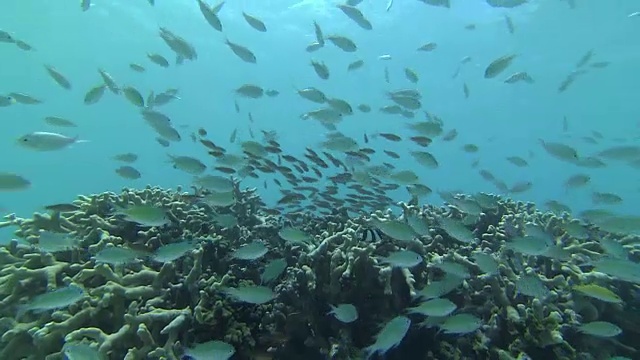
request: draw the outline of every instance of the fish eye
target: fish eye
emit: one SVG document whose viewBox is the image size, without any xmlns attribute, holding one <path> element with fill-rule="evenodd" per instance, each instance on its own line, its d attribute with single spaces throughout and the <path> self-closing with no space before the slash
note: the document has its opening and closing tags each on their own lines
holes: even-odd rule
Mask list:
<svg viewBox="0 0 640 360">
<path fill-rule="evenodd" d="M 22 138 L 23 143 L 24 142 L 27 142 L 29 140 L 27 139 L 29 138 L 26 137 Z"/>
</svg>

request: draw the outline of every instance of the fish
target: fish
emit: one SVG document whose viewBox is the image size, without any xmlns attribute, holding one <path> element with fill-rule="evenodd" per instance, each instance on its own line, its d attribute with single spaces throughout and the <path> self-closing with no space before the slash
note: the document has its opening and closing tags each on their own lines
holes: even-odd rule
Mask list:
<svg viewBox="0 0 640 360">
<path fill-rule="evenodd" d="M 346 37 L 338 35 L 330 35 L 325 37 L 325 39 L 330 41 L 331 43 L 345 52 L 350 53 L 357 51 L 357 45 L 350 39 Z"/>
<path fill-rule="evenodd" d="M 458 308 L 454 303 L 447 299 L 443 298 L 434 298 L 421 303 L 417 306 L 406 309 L 409 314 L 418 314 L 426 316 L 445 317 L 449 315 Z"/>
<path fill-rule="evenodd" d="M 484 72 L 484 78 L 489 79 L 496 77 L 508 68 L 517 56 L 518 55 L 512 54 L 504 55 L 493 60 L 486 68 Z"/>
<path fill-rule="evenodd" d="M 85 105 L 92 105 L 98 103 L 102 98 L 107 87 L 103 84 L 101 84 L 90 89 L 85 93 L 84 100 L 83 100 Z"/>
<path fill-rule="evenodd" d="M 609 322 L 603 321 L 594 321 L 586 324 L 579 325 L 577 329 L 582 333 L 593 336 L 598 337 L 607 338 L 614 337 L 621 334 L 624 331 L 618 326 Z"/>
<path fill-rule="evenodd" d="M 146 72 L 146 68 L 143 66 L 139 64 L 135 63 L 130 63 L 129 65 L 130 69 L 136 72 L 137 72 L 141 73 Z"/>
<path fill-rule="evenodd" d="M 430 42 L 420 46 L 416 51 L 429 52 L 436 50 L 438 46 L 437 43 L 431 42 Z"/>
<path fill-rule="evenodd" d="M 312 53 L 310 52 L 314 52 L 320 49 L 325 45 L 322 44 L 317 42 L 313 42 L 306 47 L 306 51 Z"/>
<path fill-rule="evenodd" d="M 560 160 L 568 162 L 573 163 L 579 159 L 578 152 L 572 147 L 562 143 L 546 141 L 539 138 L 540 145 L 541 144 L 546 152 L 551 155 Z"/>
<path fill-rule="evenodd" d="M 221 8 L 224 1 L 220 3 L 217 7 L 211 7 L 202 0 L 197 0 L 198 2 L 199 8 L 203 16 L 209 25 L 219 32 L 222 32 L 223 26 L 217 13 Z"/>
<path fill-rule="evenodd" d="M 53 204 L 44 206 L 44 210 L 45 209 L 49 211 L 60 212 L 71 212 L 75 211 L 80 210 L 80 206 L 77 205 L 72 203 L 59 203 L 57 204 Z"/>
<path fill-rule="evenodd" d="M 447 334 L 457 334 L 459 335 L 474 332 L 479 329 L 482 325 L 482 320 L 475 316 L 471 314 L 464 313 L 461 313 L 448 317 L 439 325 L 440 330 Z"/>
<path fill-rule="evenodd" d="M 331 315 L 339 321 L 343 323 L 352 323 L 358 319 L 358 313 L 357 309 L 354 305 L 350 304 L 340 304 L 336 306 L 330 305 L 331 310 L 326 314 Z"/>
<path fill-rule="evenodd" d="M 50 125 L 60 127 L 77 127 L 78 125 L 74 122 L 65 118 L 54 116 L 48 116 L 44 118 L 45 122 Z"/>
<path fill-rule="evenodd" d="M 524 82 L 529 84 L 533 84 L 535 81 L 527 72 L 521 71 L 519 72 L 514 73 L 505 79 L 504 82 L 510 84 L 514 84 L 520 82 Z"/>
<path fill-rule="evenodd" d="M 262 242 L 258 241 L 254 241 L 244 245 L 239 248 L 233 252 L 231 256 L 236 259 L 243 260 L 249 260 L 251 261 L 256 260 L 267 254 L 268 249 Z"/>
<path fill-rule="evenodd" d="M 205 164 L 200 160 L 190 156 L 177 156 L 169 154 L 169 163 L 171 163 L 174 168 L 185 172 L 192 175 L 199 175 L 203 173 L 207 168 Z"/>
<path fill-rule="evenodd" d="M 547 297 L 550 292 L 549 290 L 539 277 L 538 275 L 534 274 L 525 274 L 520 276 L 516 282 L 516 289 L 518 293 L 527 296 L 535 298 L 542 300 Z"/>
<path fill-rule="evenodd" d="M 433 264 L 432 266 L 440 270 L 449 275 L 452 275 L 464 279 L 470 278 L 470 273 L 468 268 L 464 265 L 459 263 L 447 260 L 445 260 L 438 263 Z"/>
<path fill-rule="evenodd" d="M 214 340 L 202 343 L 199 343 L 185 349 L 183 356 L 195 360 L 215 359 L 216 360 L 228 360 L 235 354 L 236 350 L 231 344 L 217 340 Z"/>
<path fill-rule="evenodd" d="M 135 106 L 142 107 L 146 106 L 145 105 L 145 101 L 143 97 L 140 92 L 136 89 L 130 86 L 127 86 L 122 89 L 122 91 L 125 97 L 129 102 Z"/>
<path fill-rule="evenodd" d="M 10 106 L 17 103 L 17 101 L 13 98 L 11 96 L 5 95 L 1 95 L 0 98 L 0 107 L 5 107 Z"/>
<path fill-rule="evenodd" d="M 625 258 L 609 258 L 605 257 L 593 263 L 595 267 L 594 270 L 626 282 L 640 284 L 640 264 L 630 261 Z"/>
<path fill-rule="evenodd" d="M 592 49 L 590 50 L 588 50 L 578 61 L 575 66 L 575 68 L 579 68 L 585 66 L 592 59 L 595 54 L 594 50 Z"/>
<path fill-rule="evenodd" d="M 568 178 L 564 183 L 565 188 L 568 190 L 582 187 L 586 185 L 591 181 L 591 177 L 589 175 L 585 174 L 575 174 Z"/>
<path fill-rule="evenodd" d="M 507 162 L 508 161 L 512 164 L 518 167 L 524 167 L 528 166 L 528 162 L 523 158 L 518 156 L 511 156 L 506 158 Z"/>
<path fill-rule="evenodd" d="M 316 39 L 316 43 L 320 46 L 318 47 L 322 47 L 326 44 L 325 43 L 323 32 L 319 24 L 314 20 L 313 24 L 314 26 L 314 34 Z"/>
<path fill-rule="evenodd" d="M 194 184 L 204 187 L 213 191 L 220 192 L 231 192 L 234 188 L 234 182 L 229 178 L 220 176 L 212 175 L 202 175 L 194 178 Z"/>
<path fill-rule="evenodd" d="M 133 167 L 128 165 L 124 165 L 117 168 L 115 170 L 116 173 L 123 178 L 133 180 L 141 178 L 141 173 L 137 169 Z"/>
<path fill-rule="evenodd" d="M 327 99 L 326 95 L 320 90 L 314 87 L 310 87 L 308 88 L 298 89 L 296 90 L 297 94 L 301 96 L 303 98 L 310 101 L 321 104 L 326 103 Z"/>
<path fill-rule="evenodd" d="M 7 95 L 16 101 L 16 103 L 24 104 L 26 105 L 30 105 L 41 104 L 42 100 L 36 98 L 30 95 L 22 93 L 12 92 Z"/>
<path fill-rule="evenodd" d="M 405 76 L 409 81 L 415 84 L 416 83 L 419 81 L 419 78 L 417 74 L 413 69 L 409 68 L 405 68 L 404 70 Z"/>
<path fill-rule="evenodd" d="M 15 40 L 12 35 L 8 32 L 1 30 L 0 31 L 0 42 L 9 43 L 15 43 Z"/>
<path fill-rule="evenodd" d="M 113 159 L 117 161 L 128 163 L 133 163 L 138 160 L 138 155 L 133 153 L 128 152 L 130 153 L 124 153 L 113 156 Z"/>
<path fill-rule="evenodd" d="M 172 126 L 171 119 L 167 116 L 155 110 L 143 109 L 141 113 L 144 119 L 156 132 L 162 138 L 169 141 L 181 141 L 181 136 L 177 130 Z"/>
<path fill-rule="evenodd" d="M 387 220 L 385 221 L 376 221 L 375 226 L 385 235 L 399 241 L 412 241 L 416 234 L 409 224 L 396 220 Z"/>
<path fill-rule="evenodd" d="M 274 259 L 268 262 L 265 266 L 261 274 L 260 273 L 261 284 L 268 284 L 276 280 L 285 271 L 287 267 L 287 263 L 285 259 L 280 258 L 278 259 Z"/>
<path fill-rule="evenodd" d="M 347 69 L 347 71 L 352 71 L 356 70 L 360 68 L 364 65 L 364 61 L 362 60 L 357 60 L 348 64 Z"/>
<path fill-rule="evenodd" d="M 499 8 L 514 8 L 528 3 L 531 0 L 486 0 L 487 4 L 488 4 L 492 7 Z"/>
<path fill-rule="evenodd" d="M 104 360 L 104 356 L 99 352 L 97 346 L 92 346 L 88 343 L 74 342 L 65 342 L 62 351 L 64 355 L 65 360 Z"/>
<path fill-rule="evenodd" d="M 0 192 L 10 192 L 28 190 L 31 186 L 31 181 L 24 177 L 24 176 L 9 172 L 0 171 Z"/>
<path fill-rule="evenodd" d="M 260 32 L 266 32 L 267 30 L 266 26 L 263 21 L 255 17 L 244 12 L 242 12 L 243 17 L 245 20 L 251 27 Z"/>
<path fill-rule="evenodd" d="M 371 345 L 367 346 L 364 350 L 367 354 L 367 358 L 368 358 L 375 354 L 379 354 L 383 356 L 390 350 L 398 346 L 407 334 L 411 324 L 411 320 L 404 316 L 397 316 L 387 322 L 381 330 L 377 333 L 375 342 Z"/>
<path fill-rule="evenodd" d="M 131 205 L 124 208 L 118 209 L 114 215 L 121 216 L 127 221 L 136 223 L 142 226 L 153 227 L 161 227 L 170 223 L 166 210 L 160 207 L 152 205 Z"/>
<path fill-rule="evenodd" d="M 320 62 L 316 61 L 312 59 L 310 63 L 313 68 L 316 74 L 320 79 L 327 80 L 330 76 L 329 68 L 322 62 Z"/>
<path fill-rule="evenodd" d="M 244 84 L 235 90 L 236 93 L 243 96 L 248 98 L 252 98 L 256 99 L 262 97 L 264 94 L 264 90 L 262 87 L 252 84 Z"/>
<path fill-rule="evenodd" d="M 494 256 L 483 252 L 476 252 L 472 254 L 475 261 L 475 264 L 483 273 L 491 275 L 493 274 L 497 274 L 499 269 L 499 265 L 497 261 Z"/>
<path fill-rule="evenodd" d="M 367 242 L 379 242 L 382 236 L 382 232 L 379 230 L 375 228 L 366 228 L 362 230 L 361 234 L 361 240 Z"/>
<path fill-rule="evenodd" d="M 299 229 L 291 227 L 285 227 L 278 232 L 278 235 L 284 240 L 292 244 L 304 244 L 309 243 L 313 241 L 313 239 L 310 235 L 303 231 Z"/>
<path fill-rule="evenodd" d="M 99 251 L 93 258 L 96 263 L 103 263 L 115 265 L 120 265 L 130 263 L 138 259 L 141 254 L 137 251 L 124 247 L 110 246 L 112 247 L 107 247 Z"/>
<path fill-rule="evenodd" d="M 462 285 L 464 279 L 458 276 L 453 275 L 445 273 L 444 277 L 437 281 L 433 281 L 428 284 L 421 290 L 417 292 L 416 297 L 424 299 L 432 299 L 441 297 L 445 296 Z"/>
<path fill-rule="evenodd" d="M 510 34 L 514 34 L 515 32 L 515 26 L 512 19 L 508 15 L 504 15 L 505 24 Z"/>
<path fill-rule="evenodd" d="M 388 256 L 380 258 L 379 261 L 382 263 L 390 265 L 393 267 L 406 268 L 411 268 L 416 266 L 424 262 L 424 258 L 415 252 L 408 250 L 402 250 L 390 253 Z"/>
<path fill-rule="evenodd" d="M 474 243 L 476 240 L 476 238 L 472 231 L 466 228 L 464 224 L 460 221 L 456 219 L 450 218 L 442 217 L 438 219 L 440 227 L 452 238 L 460 242 L 465 243 Z"/>
<path fill-rule="evenodd" d="M 623 302 L 619 295 L 610 290 L 609 289 L 596 284 L 586 284 L 582 285 L 576 285 L 571 289 L 585 296 L 592 298 L 597 299 L 604 302 L 618 304 Z"/>
<path fill-rule="evenodd" d="M 610 205 L 622 203 L 623 199 L 622 197 L 618 195 L 613 193 L 601 192 L 596 191 L 594 192 L 593 192 L 591 197 L 594 204 L 608 204 Z"/>
<path fill-rule="evenodd" d="M 174 261 L 184 256 L 197 248 L 197 242 L 190 240 L 182 240 L 184 241 L 175 242 L 163 245 L 156 249 L 153 253 L 151 257 L 153 260 L 164 263 Z"/>
<path fill-rule="evenodd" d="M 202 198 L 203 202 L 215 207 L 227 207 L 236 204 L 236 200 L 235 195 L 233 191 L 229 191 L 227 192 L 212 192 L 206 195 Z"/>
<path fill-rule="evenodd" d="M 63 308 L 65 308 L 83 299 L 86 295 L 86 294 L 83 288 L 73 283 L 67 286 L 59 288 L 50 292 L 38 295 L 31 299 L 25 304 L 20 306 L 18 312 L 18 317 L 28 312 L 40 312 Z"/>
<path fill-rule="evenodd" d="M 371 23 L 357 7 L 346 4 L 337 4 L 336 7 L 338 8 L 348 17 L 364 30 L 372 30 L 373 28 Z"/>
<path fill-rule="evenodd" d="M 519 236 L 510 240 L 505 245 L 505 247 L 514 251 L 515 252 L 530 256 L 535 256 L 544 254 L 548 249 L 553 244 L 537 237 L 529 235 Z"/>
<path fill-rule="evenodd" d="M 78 143 L 86 143 L 90 141 L 86 140 L 80 140 L 79 137 L 69 137 L 58 133 L 46 132 L 34 132 L 21 136 L 16 140 L 19 145 L 32 150 L 39 151 L 54 151 L 63 149 Z"/>
<path fill-rule="evenodd" d="M 37 246 L 41 251 L 45 252 L 52 253 L 70 250 L 77 247 L 79 243 L 76 238 L 73 237 L 68 234 L 58 233 L 47 231 L 41 231 L 38 237 L 38 241 Z"/>
<path fill-rule="evenodd" d="M 49 65 L 45 65 L 45 68 L 50 77 L 60 86 L 64 89 L 69 90 L 71 90 L 72 86 L 71 82 L 61 73 L 55 68 L 54 67 Z"/>
<path fill-rule="evenodd" d="M 161 67 L 166 68 L 170 66 L 169 61 L 163 56 L 159 54 L 155 53 L 148 53 L 147 56 L 153 63 L 160 66 Z"/>
<path fill-rule="evenodd" d="M 255 55 L 252 51 L 245 47 L 241 45 L 232 42 L 225 38 L 225 43 L 232 51 L 235 55 L 246 63 L 255 64 L 257 63 L 257 59 Z"/>
<path fill-rule="evenodd" d="M 110 90 L 113 94 L 117 95 L 120 93 L 120 89 L 112 76 L 108 72 L 103 69 L 98 69 L 98 72 L 102 79 L 104 83 L 104 86 Z"/>
<path fill-rule="evenodd" d="M 225 288 L 223 291 L 225 294 L 233 298 L 238 301 L 247 303 L 252 304 L 263 304 L 273 300 L 278 296 L 270 288 L 263 286 L 257 286 L 246 285 L 242 286 Z"/>
</svg>

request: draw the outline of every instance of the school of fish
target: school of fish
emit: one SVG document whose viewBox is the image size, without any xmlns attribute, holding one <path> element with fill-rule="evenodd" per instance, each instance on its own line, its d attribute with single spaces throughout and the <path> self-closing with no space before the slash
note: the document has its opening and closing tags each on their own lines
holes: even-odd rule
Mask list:
<svg viewBox="0 0 640 360">
<path fill-rule="evenodd" d="M 120 96 L 139 120 L 147 124 L 161 151 L 167 151 L 165 165 L 191 176 L 192 197 L 213 207 L 228 207 L 237 203 L 235 182 L 246 180 L 260 183 L 263 191 L 278 193 L 276 203 L 262 210 L 267 215 L 312 214 L 319 217 L 333 215 L 342 208 L 349 217 L 365 216 L 395 206 L 401 199 L 416 207 L 437 195 L 465 216 L 463 220 L 442 217 L 437 219 L 438 228 L 460 244 L 476 244 L 478 235 L 468 229 L 465 222 L 477 220 L 497 200 L 489 195 L 458 196 L 455 191 L 434 191 L 424 179 L 443 165 L 431 150 L 446 143 L 457 143 L 458 151 L 474 156 L 471 171 L 492 190 L 504 196 L 526 194 L 535 184 L 528 179 L 508 184 L 478 157 L 484 144 L 459 141 L 466 129 L 449 127 L 446 120 L 427 109 L 427 94 L 421 85 L 422 70 L 401 66 L 401 79 L 392 78 L 398 71 L 391 62 L 393 55 L 382 54 L 372 59 L 359 55 L 366 44 L 358 44 L 347 34 L 331 33 L 331 25 L 310 19 L 307 30 L 312 39 L 304 50 L 308 55 L 309 75 L 328 85 L 338 77 L 365 71 L 369 62 L 385 62 L 382 75 L 387 103 L 376 105 L 335 96 L 317 85 L 285 88 L 267 87 L 248 81 L 231 89 L 237 99 L 231 105 L 239 125 L 230 134 L 221 134 L 211 125 L 180 126 L 180 115 L 161 109 L 168 104 L 181 101 L 186 91 L 174 87 L 143 92 L 137 86 L 113 77 L 107 68 L 94 69 L 100 81 L 88 89 L 82 89 L 82 102 L 68 105 L 92 107 L 108 96 Z M 565 224 L 563 230 L 575 238 L 587 237 L 591 225 L 612 233 L 640 234 L 640 216 L 618 215 L 613 209 L 624 202 L 624 194 L 592 186 L 593 173 L 611 165 L 640 169 L 640 146 L 626 141 L 585 152 L 582 145 L 608 143 L 605 135 L 597 130 L 579 140 L 569 137 L 571 122 L 559 113 L 557 134 L 537 141 L 527 154 L 504 153 L 504 161 L 516 171 L 541 158 L 566 164 L 574 173 L 560 181 L 566 194 L 587 190 L 593 208 L 573 215 L 581 220 Z M 470 264 L 444 260 L 429 265 L 446 274 L 415 293 L 416 303 L 397 316 L 386 320 L 364 351 L 366 358 L 385 355 L 400 345 L 412 327 L 412 314 L 426 318 L 418 327 L 437 327 L 441 333 L 463 336 L 488 326 L 487 322 L 445 297 L 471 277 L 470 266 L 488 277 L 500 272 L 500 259 L 488 252 L 476 251 Z M 304 129 L 310 121 L 319 123 L 325 131 L 321 143 L 306 146 L 304 153 L 292 153 L 283 148 L 277 131 L 264 129 L 253 119 L 261 117 L 258 99 L 277 99 L 285 91 L 294 92 L 305 111 L 296 114 L 283 112 L 297 128 Z M 25 150 L 43 153 L 79 150 L 99 138 L 100 134 L 69 135 L 83 125 L 74 120 L 52 113 L 42 118 L 42 130 L 29 132 L 12 141 Z M 507 249 L 518 256 L 563 259 L 570 256 L 540 224 L 512 224 L 504 223 Z M 195 44 L 163 25 L 158 28 L 157 35 L 167 46 L 163 53 L 153 52 L 128 64 L 130 71 L 143 75 L 152 66 L 168 69 L 199 61 Z M 192 1 L 199 13 L 192 21 L 204 22 L 224 39 L 219 44 L 236 57 L 239 66 L 260 66 L 261 60 L 252 44 L 238 43 L 226 29 L 225 1 L 210 4 L 204 0 Z M 122 247 L 107 247 L 94 255 L 93 262 L 118 267 L 146 257 L 157 263 L 172 263 L 199 247 L 193 239 L 163 245 L 150 254 Z M 593 245 L 609 255 L 587 263 L 605 275 L 636 285 L 640 284 L 640 265 L 617 239 L 602 238 Z M 535 69 L 523 69 L 518 61 L 529 54 L 505 51 L 483 66 L 480 76 L 483 81 L 501 82 L 501 86 L 539 86 Z M 429 225 L 416 213 L 394 220 L 371 219 L 363 231 L 362 238 L 375 244 L 383 235 L 402 245 L 430 233 Z M 263 305 L 278 297 L 271 285 L 288 267 L 283 259 L 271 259 L 260 272 L 261 284 L 222 288 L 224 295 L 246 304 Z M 86 290 L 72 284 L 35 296 L 18 309 L 18 317 L 71 306 L 87 296 Z M 556 81 L 555 95 L 571 91 L 583 77 L 606 69 L 612 64 L 592 48 L 577 57 L 572 71 Z M 165 209 L 147 204 L 114 209 L 114 216 L 143 227 L 161 227 L 173 223 Z M 583 296 L 583 307 L 604 303 L 623 305 L 623 299 L 604 282 L 575 284 L 572 289 Z M 424 264 L 425 257 L 407 246 L 373 257 L 377 263 L 404 271 Z M 114 151 L 111 160 L 114 172 L 124 180 L 153 182 L 138 167 L 139 154 Z M 237 350 L 230 344 L 216 340 L 187 347 L 183 354 L 194 359 L 232 359 Z M 376 25 L 359 6 L 363 1 L 351 0 L 334 5 L 336 13 L 349 19 L 353 30 L 375 33 Z M 543 300 L 554 295 L 538 275 L 521 270 L 514 284 L 518 294 Z M 356 134 L 340 130 L 344 123 L 363 115 L 372 122 L 394 120 L 403 131 L 393 132 L 360 131 Z M 575 332 L 609 340 L 623 334 L 622 328 L 608 321 L 595 320 L 577 325 Z M 0 171 L 0 191 L 25 192 L 45 179 L 29 179 L 16 172 Z M 57 233 L 42 232 L 38 245 L 42 251 L 53 253 L 75 248 L 77 240 Z M 258 261 L 270 251 L 263 241 L 252 241 L 232 250 L 231 257 L 238 261 Z M 73 78 L 45 60 L 35 72 L 42 72 L 63 91 L 77 92 Z M 351 303 L 327 304 L 327 314 L 343 325 L 358 322 L 360 310 Z M 24 92 L 8 92 L 0 97 L 0 107 L 47 106 L 46 101 Z M 491 7 L 505 10 L 503 30 L 513 35 L 521 26 L 509 16 L 508 10 L 528 5 L 526 0 L 485 0 Z M 292 246 L 314 246 L 314 237 L 296 227 L 284 225 L 277 235 Z M 255 32 L 268 34 L 282 24 L 264 22 L 259 15 L 242 11 L 236 21 L 243 21 Z M 1 29 L 0 46 L 15 46 L 19 51 L 36 52 L 37 44 L 29 44 L 9 29 Z M 99 358 L 94 349 L 79 343 L 65 346 L 63 352 L 68 359 Z M 319 55 L 330 46 L 352 59 L 341 69 Z M 456 60 L 452 81 L 466 77 L 475 54 Z M 173 144 L 189 140 L 201 146 L 198 155 L 171 152 Z M 43 208 L 55 214 L 79 211 L 78 205 L 71 203 L 42 204 Z M 554 214 L 572 213 L 571 207 L 559 197 L 543 204 Z M 428 41 L 410 51 L 426 56 L 438 53 L 442 44 Z M 460 104 L 475 95 L 471 82 L 465 78 L 460 85 Z M 227 214 L 215 214 L 215 223 L 228 228 L 237 225 L 237 218 Z M 429 8 L 451 8 L 451 0 L 419 0 Z M 82 0 L 78 11 L 89 12 L 101 4 Z M 402 5 L 390 0 L 382 6 L 387 13 Z M 628 19 L 639 17 L 640 11 L 624 16 Z M 471 32 L 477 29 L 474 23 L 464 27 Z M 154 0 L 148 0 L 150 7 L 161 6 Z M 567 1 L 570 8 L 577 6 L 573 0 Z"/>
</svg>

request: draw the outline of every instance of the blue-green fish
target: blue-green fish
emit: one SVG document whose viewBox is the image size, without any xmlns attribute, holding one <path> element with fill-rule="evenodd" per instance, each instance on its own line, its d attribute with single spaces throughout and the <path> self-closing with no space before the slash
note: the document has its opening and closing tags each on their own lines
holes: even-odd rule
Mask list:
<svg viewBox="0 0 640 360">
<path fill-rule="evenodd" d="M 367 353 L 367 360 L 373 355 L 377 353 L 383 355 L 388 351 L 398 346 L 402 341 L 406 335 L 410 327 L 411 323 L 410 319 L 404 316 L 398 316 L 388 321 L 376 336 L 376 342 L 363 350 Z"/>
<path fill-rule="evenodd" d="M 235 354 L 236 350 L 232 345 L 222 341 L 215 340 L 197 344 L 192 347 L 185 349 L 183 356 L 184 355 L 193 360 L 228 360 Z"/>
<path fill-rule="evenodd" d="M 263 304 L 272 300 L 277 296 L 270 288 L 262 286 L 240 286 L 235 288 L 228 288 L 224 289 L 225 293 L 230 296 L 241 302 L 244 302 L 252 304 Z"/>
<path fill-rule="evenodd" d="M 80 286 L 73 284 L 57 289 L 53 291 L 38 295 L 33 298 L 19 308 L 18 314 L 23 314 L 30 311 L 40 312 L 62 308 L 64 308 L 77 302 L 84 298 L 86 295 L 85 291 Z"/>
<path fill-rule="evenodd" d="M 480 328 L 482 325 L 482 320 L 470 314 L 462 313 L 447 318 L 444 322 L 439 325 L 440 329 L 447 334 L 465 334 L 473 332 Z"/>
<path fill-rule="evenodd" d="M 287 267 L 287 263 L 285 259 L 279 258 L 281 259 L 276 259 L 272 260 L 266 264 L 260 276 L 261 280 L 261 284 L 267 284 L 275 280 L 285 271 Z"/>
<path fill-rule="evenodd" d="M 331 309 L 328 314 L 332 315 L 338 320 L 343 323 L 350 323 L 358 319 L 358 314 L 357 309 L 354 305 L 350 304 L 340 304 L 337 306 L 330 305 Z"/>
<path fill-rule="evenodd" d="M 141 254 L 137 251 L 128 248 L 120 247 L 107 247 L 96 254 L 93 258 L 97 263 L 105 263 L 114 265 L 125 264 L 132 262 L 138 258 Z"/>
<path fill-rule="evenodd" d="M 587 323 L 579 326 L 578 329 L 582 333 L 598 337 L 608 338 L 610 337 L 614 337 L 622 333 L 622 329 L 616 325 L 605 321 L 595 321 L 593 322 Z"/>
<path fill-rule="evenodd" d="M 155 260 L 159 262 L 170 262 L 176 260 L 185 255 L 196 248 L 196 243 L 192 241 L 182 241 L 180 242 L 172 243 L 164 245 L 158 248 L 154 253 L 152 257 Z"/>
<path fill-rule="evenodd" d="M 429 316 L 442 317 L 447 316 L 457 309 L 457 307 L 454 303 L 447 299 L 441 298 L 435 298 L 421 303 L 417 306 L 408 309 L 407 312 L 411 314 L 415 313 L 420 314 L 425 316 Z"/>
<path fill-rule="evenodd" d="M 268 249 L 263 243 L 258 241 L 254 241 L 241 247 L 233 252 L 232 257 L 236 259 L 243 260 L 255 260 L 260 258 L 265 255 L 268 251 Z"/>
<path fill-rule="evenodd" d="M 132 222 L 138 223 L 139 225 L 151 227 L 160 227 L 170 223 L 165 210 L 159 207 L 151 205 L 132 205 L 125 208 L 119 209 L 116 214 L 124 217 L 125 220 Z"/>
<path fill-rule="evenodd" d="M 63 347 L 63 353 L 65 357 L 65 360 L 106 360 L 105 356 L 98 351 L 96 346 L 92 346 L 87 343 L 79 343 L 66 343 Z"/>
<path fill-rule="evenodd" d="M 424 260 L 420 255 L 412 251 L 408 250 L 402 250 L 393 252 L 386 257 L 380 258 L 380 262 L 388 264 L 394 267 L 407 268 L 411 268 L 423 262 Z"/>
</svg>

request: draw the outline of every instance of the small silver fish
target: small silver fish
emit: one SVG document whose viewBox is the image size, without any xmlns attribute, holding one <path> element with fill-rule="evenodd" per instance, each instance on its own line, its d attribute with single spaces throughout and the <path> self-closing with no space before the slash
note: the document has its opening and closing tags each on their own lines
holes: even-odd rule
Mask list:
<svg viewBox="0 0 640 360">
<path fill-rule="evenodd" d="M 73 144 L 78 143 L 88 142 L 88 140 L 81 140 L 77 137 L 69 137 L 58 133 L 44 132 L 33 132 L 22 136 L 17 140 L 20 145 L 33 150 L 40 151 L 51 151 L 63 149 Z"/>
<path fill-rule="evenodd" d="M 353 322 L 358 319 L 358 314 L 357 309 L 354 305 L 350 304 L 340 304 L 337 306 L 330 305 L 331 309 L 328 313 L 329 315 L 333 315 L 336 319 L 343 323 L 349 323 Z"/>
<path fill-rule="evenodd" d="M 51 310 L 66 307 L 79 301 L 87 295 L 80 286 L 71 283 L 71 285 L 57 289 L 53 291 L 38 295 L 32 299 L 26 304 L 19 308 L 19 314 L 23 314 L 30 311 L 34 311 L 38 312 Z"/>
</svg>

